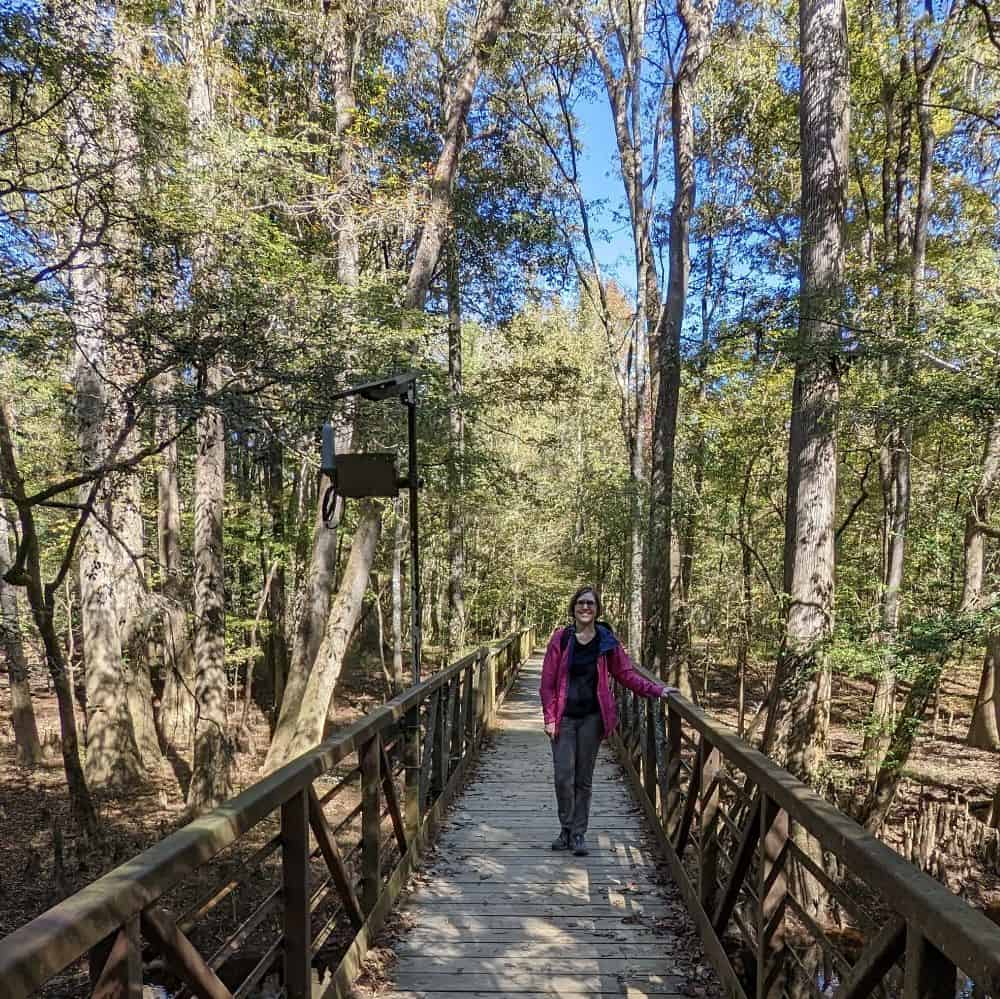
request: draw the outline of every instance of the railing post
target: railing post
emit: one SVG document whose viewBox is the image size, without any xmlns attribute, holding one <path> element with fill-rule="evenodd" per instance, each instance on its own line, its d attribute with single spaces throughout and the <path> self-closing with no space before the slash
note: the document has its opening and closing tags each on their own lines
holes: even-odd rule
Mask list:
<svg viewBox="0 0 1000 999">
<path fill-rule="evenodd" d="M 361 867 L 362 907 L 366 915 L 370 914 L 377 900 L 381 882 L 380 859 L 380 737 L 376 735 L 364 743 L 359 750 L 361 777 L 362 806 Z"/>
<path fill-rule="evenodd" d="M 138 917 L 134 917 L 122 926 L 113 937 L 113 941 L 94 982 L 92 999 L 143 999 L 140 928 Z"/>
<path fill-rule="evenodd" d="M 711 918 L 716 906 L 719 849 L 718 836 L 718 817 L 720 801 L 720 791 L 718 778 L 722 760 L 719 750 L 712 746 L 708 751 L 702 771 L 700 795 L 700 846 L 699 869 L 699 895 L 702 908 Z"/>
<path fill-rule="evenodd" d="M 466 670 L 465 689 L 465 704 L 464 708 L 465 720 L 465 744 L 467 753 L 475 743 L 476 727 L 476 693 L 475 689 L 476 679 L 475 663 L 470 663 Z"/>
<path fill-rule="evenodd" d="M 496 683 L 497 679 L 496 658 L 487 647 L 483 649 L 484 657 L 485 698 L 486 712 L 486 727 L 491 728 L 495 721 L 497 698 Z"/>
<path fill-rule="evenodd" d="M 308 789 L 303 789 L 284 802 L 281 808 L 282 873 L 284 916 L 284 980 L 287 999 L 307 999 L 311 994 L 311 955 L 309 865 L 309 806 Z"/>
<path fill-rule="evenodd" d="M 445 683 L 439 689 L 433 741 L 433 758 L 431 774 L 431 797 L 436 800 L 442 794 L 447 782 L 447 757 L 448 753 L 447 738 L 447 722 L 450 704 L 450 683 Z"/>
<path fill-rule="evenodd" d="M 956 965 L 926 939 L 918 928 L 910 923 L 907 928 L 903 995 L 904 999 L 954 999 L 956 992 Z"/>
<path fill-rule="evenodd" d="M 655 808 L 657 791 L 656 757 L 656 715 L 662 706 L 662 699 L 647 699 L 645 705 L 645 733 L 642 770 L 643 782 L 646 795 L 650 802 Z"/>
<path fill-rule="evenodd" d="M 458 671 L 453 680 L 452 719 L 450 735 L 449 765 L 448 770 L 449 777 L 454 773 L 461 759 L 465 725 L 464 709 L 465 699 L 463 688 L 464 671 Z"/>
<path fill-rule="evenodd" d="M 418 704 L 406 711 L 403 723 L 403 753 L 405 780 L 405 797 L 404 812 L 407 841 L 412 846 L 420 826 L 420 784 L 421 767 L 420 762 L 420 705 Z"/>
<path fill-rule="evenodd" d="M 757 999 L 770 999 L 783 993 L 784 961 L 785 912 L 787 893 L 787 878 L 785 868 L 788 852 L 789 825 L 787 812 L 778 809 L 775 803 L 762 792 L 761 820 L 758 909 Z"/>
<path fill-rule="evenodd" d="M 668 701 L 667 710 L 667 741 L 666 752 L 667 764 L 666 785 L 667 791 L 663 809 L 663 822 L 668 836 L 672 841 L 679 818 L 679 807 L 681 799 L 681 761 L 682 739 L 682 718 Z"/>
</svg>

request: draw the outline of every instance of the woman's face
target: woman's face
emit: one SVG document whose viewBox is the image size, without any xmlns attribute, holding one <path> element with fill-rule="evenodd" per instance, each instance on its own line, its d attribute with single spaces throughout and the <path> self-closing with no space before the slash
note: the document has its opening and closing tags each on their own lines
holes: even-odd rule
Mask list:
<svg viewBox="0 0 1000 999">
<path fill-rule="evenodd" d="M 587 590 L 579 595 L 574 606 L 574 617 L 578 627 L 585 627 L 594 623 L 596 616 L 596 597 L 593 591 Z"/>
</svg>

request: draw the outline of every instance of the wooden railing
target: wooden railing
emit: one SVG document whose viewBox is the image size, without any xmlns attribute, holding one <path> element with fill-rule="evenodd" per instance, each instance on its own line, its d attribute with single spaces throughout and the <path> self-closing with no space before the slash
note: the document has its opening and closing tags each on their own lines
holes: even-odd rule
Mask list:
<svg viewBox="0 0 1000 999">
<path fill-rule="evenodd" d="M 0 941 L 0 995 L 5 999 L 26 997 L 60 974 L 53 994 L 65 995 L 81 988 L 64 970 L 89 956 L 89 977 L 94 997 L 141 997 L 144 971 L 168 975 L 172 995 L 235 999 L 250 995 L 267 975 L 278 972 L 288 999 L 345 995 L 376 933 L 425 846 L 436 832 L 442 814 L 533 643 L 533 631 L 525 630 L 474 652 L 387 703 L 327 741 L 73 895 Z M 178 916 L 163 905 L 166 895 L 183 899 Z M 330 970 L 321 976 L 316 961 L 325 953 L 331 953 Z"/>
<path fill-rule="evenodd" d="M 666 702 L 642 700 L 624 688 L 616 689 L 622 725 L 612 741 L 699 930 L 705 949 L 730 995 L 737 999 L 808 996 L 853 999 L 869 996 L 902 996 L 906 999 L 955 999 L 956 995 L 1000 999 L 1000 929 L 983 914 L 912 865 L 794 777 L 682 697 L 672 695 Z"/>
</svg>

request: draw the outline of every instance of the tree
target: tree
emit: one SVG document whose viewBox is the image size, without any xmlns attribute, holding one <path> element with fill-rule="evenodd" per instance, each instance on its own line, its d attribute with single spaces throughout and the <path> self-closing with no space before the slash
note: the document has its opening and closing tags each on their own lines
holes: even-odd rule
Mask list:
<svg viewBox="0 0 1000 999">
<path fill-rule="evenodd" d="M 710 50 L 712 22 L 717 4 L 712 0 L 704 0 L 699 7 L 691 0 L 681 0 L 678 7 L 686 40 L 671 92 L 671 128 L 674 162 L 674 198 L 670 216 L 669 265 L 666 300 L 655 334 L 657 345 L 657 387 L 654 423 L 648 543 L 651 564 L 665 567 L 659 572 L 649 574 L 645 605 L 644 660 L 648 668 L 690 693 L 686 649 L 671 649 L 671 594 L 676 547 L 672 545 L 674 530 L 674 480 L 675 446 L 681 382 L 681 330 L 685 313 L 690 266 L 689 234 L 696 193 L 694 110 L 694 90 L 699 72 Z"/>
<path fill-rule="evenodd" d="M 19 766 L 32 767 L 41 762 L 42 754 L 32 700 L 21 628 L 17 590 L 3 578 L 12 566 L 9 544 L 10 524 L 6 512 L 0 503 L 0 645 L 7 659 L 11 705 L 11 717 L 15 741 L 15 758 Z"/>
<path fill-rule="evenodd" d="M 830 667 L 825 646 L 832 635 L 834 606 L 834 520 L 837 473 L 836 430 L 839 394 L 838 360 L 845 259 L 845 220 L 848 174 L 849 107 L 846 14 L 843 0 L 806 0 L 800 5 L 799 28 L 800 47 L 801 235 L 799 326 L 795 351 L 796 365 L 789 439 L 785 545 L 788 604 L 784 642 L 778 661 L 765 738 L 765 751 L 801 778 L 817 778 L 823 763 L 829 715 Z"/>
</svg>

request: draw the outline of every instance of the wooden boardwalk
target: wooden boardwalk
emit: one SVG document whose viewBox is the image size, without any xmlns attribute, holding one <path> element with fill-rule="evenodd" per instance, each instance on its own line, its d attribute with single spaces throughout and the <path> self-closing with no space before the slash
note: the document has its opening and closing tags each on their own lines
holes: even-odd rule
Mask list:
<svg viewBox="0 0 1000 999">
<path fill-rule="evenodd" d="M 537 656 L 528 661 L 501 712 L 492 744 L 484 749 L 473 781 L 454 807 L 441 832 L 436 855 L 415 882 L 395 921 L 397 936 L 390 944 L 399 959 L 390 973 L 392 985 L 380 994 L 402 999 L 440 997 L 517 995 L 521 999 L 544 995 L 686 996 L 719 994 L 718 986 L 699 953 L 696 934 L 678 893 L 663 881 L 641 825 L 641 818 L 608 748 L 603 745 L 595 776 L 587 858 L 551 851 L 550 844 L 559 828 L 552 783 L 551 751 L 542 728 L 538 689 L 541 661 Z"/>
</svg>

